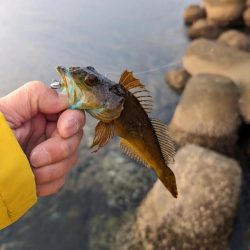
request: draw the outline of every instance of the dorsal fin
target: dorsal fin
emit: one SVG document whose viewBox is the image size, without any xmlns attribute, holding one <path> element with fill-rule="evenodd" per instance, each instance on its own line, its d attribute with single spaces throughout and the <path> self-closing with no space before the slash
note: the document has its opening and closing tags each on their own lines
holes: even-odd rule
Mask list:
<svg viewBox="0 0 250 250">
<path fill-rule="evenodd" d="M 129 90 L 137 99 L 140 103 L 141 105 L 148 114 L 153 110 L 153 100 L 151 95 L 149 91 L 144 87 L 136 87 Z"/>
<path fill-rule="evenodd" d="M 121 76 L 119 83 L 120 84 L 126 89 L 130 92 L 137 98 L 141 105 L 148 114 L 153 110 L 153 101 L 152 97 L 150 93 L 140 81 L 140 80 L 134 77 L 133 73 L 126 70 L 125 70 Z"/>
<path fill-rule="evenodd" d="M 128 71 L 129 70 L 125 70 L 122 74 L 120 78 L 119 84 L 123 86 L 124 88 L 128 90 L 132 88 L 139 87 L 144 87 L 144 86 L 140 81 L 140 80 L 134 77 L 133 73 Z"/>
<path fill-rule="evenodd" d="M 155 131 L 158 140 L 161 148 L 162 153 L 164 157 L 166 164 L 173 163 L 174 163 L 174 156 L 176 152 L 175 145 L 168 131 L 167 125 L 164 124 L 160 121 L 155 119 L 151 119 L 151 122 Z"/>
<path fill-rule="evenodd" d="M 105 123 L 101 121 L 99 121 L 95 129 L 95 136 L 92 144 L 91 149 L 94 149 L 93 152 L 97 152 L 100 148 L 104 146 L 111 140 L 114 135 L 114 122 Z"/>
<path fill-rule="evenodd" d="M 125 139 L 121 139 L 120 143 L 120 147 L 123 152 L 131 158 L 142 164 L 147 167 L 150 167 L 147 162 L 138 155 L 130 144 Z"/>
</svg>

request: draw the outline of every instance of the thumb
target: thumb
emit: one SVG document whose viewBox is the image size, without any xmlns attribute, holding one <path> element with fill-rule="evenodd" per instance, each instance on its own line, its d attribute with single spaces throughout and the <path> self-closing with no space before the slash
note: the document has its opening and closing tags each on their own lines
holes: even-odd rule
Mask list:
<svg viewBox="0 0 250 250">
<path fill-rule="evenodd" d="M 12 108 L 16 112 L 22 117 L 26 119 L 29 119 L 34 116 L 38 113 L 50 114 L 54 114 L 60 112 L 64 110 L 68 107 L 68 101 L 67 96 L 63 94 L 59 94 L 54 90 L 47 85 L 41 82 L 37 81 L 33 81 L 27 83 L 15 91 L 6 96 L 5 100 Z"/>
</svg>

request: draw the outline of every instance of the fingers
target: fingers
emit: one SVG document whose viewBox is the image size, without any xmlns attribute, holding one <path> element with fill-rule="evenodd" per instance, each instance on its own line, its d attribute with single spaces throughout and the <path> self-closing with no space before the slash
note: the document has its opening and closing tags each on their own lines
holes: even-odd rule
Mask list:
<svg viewBox="0 0 250 250">
<path fill-rule="evenodd" d="M 83 111 L 71 110 L 66 110 L 59 116 L 57 127 L 59 135 L 64 138 L 68 138 L 75 134 L 80 130 L 82 130 L 82 129 L 85 124 L 85 115 Z"/>
<path fill-rule="evenodd" d="M 68 100 L 67 96 L 63 94 L 59 94 L 53 90 L 47 85 L 41 82 L 37 81 L 32 81 L 24 85 L 3 98 L 1 102 L 3 107 L 3 111 L 1 112 L 6 112 L 14 115 L 13 122 L 18 123 L 25 121 L 35 116 L 38 112 L 46 114 L 55 114 L 60 112 L 64 110 L 68 107 Z M 54 117 L 51 118 L 54 119 Z"/>
<path fill-rule="evenodd" d="M 66 159 L 61 161 L 62 162 L 55 163 L 44 167 L 38 168 L 33 168 L 33 172 L 35 177 L 36 183 L 38 185 L 40 185 L 55 181 L 56 180 L 64 177 L 72 168 L 76 164 L 78 159 L 77 154 L 78 153 L 74 153 L 73 155 Z"/>
<path fill-rule="evenodd" d="M 64 186 L 65 182 L 65 177 L 63 177 L 49 183 L 40 185 L 37 185 L 37 195 L 41 197 L 51 195 L 56 193 Z"/>
<path fill-rule="evenodd" d="M 31 153 L 30 160 L 31 165 L 34 167 L 41 167 L 49 165 L 58 162 L 62 161 L 62 160 L 67 158 L 71 155 L 76 151 L 79 145 L 83 135 L 83 131 L 81 129 L 79 132 L 71 137 L 67 138 L 55 137 L 49 139 L 36 146 Z"/>
<path fill-rule="evenodd" d="M 35 114 L 39 112 L 47 114 L 54 114 L 59 112 L 67 108 L 68 107 L 68 103 L 67 96 L 65 95 L 59 94 L 55 91 L 53 90 L 47 85 L 41 82 L 37 81 L 32 81 L 34 82 L 30 82 L 23 86 L 23 88 L 26 88 L 27 93 L 28 103 L 30 104 L 31 114 Z"/>
</svg>

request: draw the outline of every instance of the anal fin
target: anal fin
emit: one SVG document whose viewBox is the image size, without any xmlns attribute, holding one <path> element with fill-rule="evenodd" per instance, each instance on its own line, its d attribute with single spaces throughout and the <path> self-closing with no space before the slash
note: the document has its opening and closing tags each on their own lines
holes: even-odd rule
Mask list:
<svg viewBox="0 0 250 250">
<path fill-rule="evenodd" d="M 140 157 L 133 148 L 129 143 L 129 142 L 124 139 L 121 139 L 120 143 L 120 147 L 121 149 L 126 155 L 135 160 L 139 163 L 144 165 L 146 167 L 150 167 L 148 163 L 142 158 L 141 159 L 141 155 Z"/>
</svg>

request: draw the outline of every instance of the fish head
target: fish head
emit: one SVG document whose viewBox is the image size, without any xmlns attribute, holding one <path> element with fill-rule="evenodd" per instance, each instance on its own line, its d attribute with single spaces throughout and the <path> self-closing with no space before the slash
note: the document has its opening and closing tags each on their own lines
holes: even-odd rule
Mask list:
<svg viewBox="0 0 250 250">
<path fill-rule="evenodd" d="M 113 82 L 97 72 L 94 67 L 90 66 L 84 67 L 71 67 L 67 68 L 59 66 L 58 65 L 57 70 L 61 78 L 61 87 L 62 91 L 68 95 L 70 106 L 73 109 L 84 109 L 88 111 L 91 115 L 100 120 L 107 121 L 117 118 L 120 114 L 123 108 L 124 98 L 117 89 L 115 91 Z"/>
</svg>

